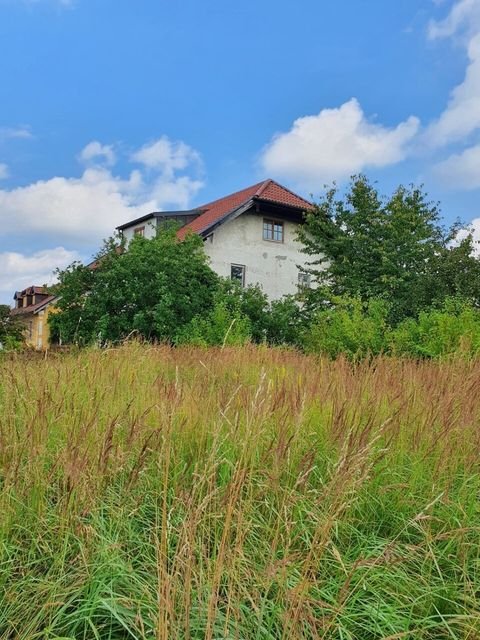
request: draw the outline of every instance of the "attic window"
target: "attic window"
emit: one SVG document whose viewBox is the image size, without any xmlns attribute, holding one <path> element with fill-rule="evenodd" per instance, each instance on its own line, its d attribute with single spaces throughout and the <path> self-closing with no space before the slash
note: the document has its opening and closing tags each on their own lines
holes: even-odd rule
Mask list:
<svg viewBox="0 0 480 640">
<path fill-rule="evenodd" d="M 134 235 L 144 237 L 145 235 L 145 226 L 141 226 L 143 227 L 138 227 L 134 229 Z"/>
<path fill-rule="evenodd" d="M 263 219 L 263 239 L 269 241 L 283 243 L 284 239 L 284 225 L 283 221 L 276 220 L 270 219 Z"/>
</svg>

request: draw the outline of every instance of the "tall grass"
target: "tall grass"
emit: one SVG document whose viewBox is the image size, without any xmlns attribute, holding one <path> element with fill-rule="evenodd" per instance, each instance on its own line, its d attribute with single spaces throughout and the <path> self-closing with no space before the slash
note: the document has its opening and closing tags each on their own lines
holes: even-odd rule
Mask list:
<svg viewBox="0 0 480 640">
<path fill-rule="evenodd" d="M 382 357 L 355 365 L 341 359 L 334 362 L 287 351 L 254 348 L 203 350 L 132 345 L 123 348 L 33 359 L 17 356 L 0 362 L 0 638 L 30 639 L 151 638 L 212 639 L 333 638 L 338 640 L 480 638 L 480 361 L 419 362 Z"/>
</svg>

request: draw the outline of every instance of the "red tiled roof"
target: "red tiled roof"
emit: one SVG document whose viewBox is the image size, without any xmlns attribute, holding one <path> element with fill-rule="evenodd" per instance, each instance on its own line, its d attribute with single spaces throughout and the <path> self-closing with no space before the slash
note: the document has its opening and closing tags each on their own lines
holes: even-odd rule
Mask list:
<svg viewBox="0 0 480 640">
<path fill-rule="evenodd" d="M 203 213 L 191 222 L 178 231 L 178 237 L 183 238 L 189 230 L 198 233 L 204 231 L 227 215 L 253 199 L 265 200 L 294 207 L 301 209 L 307 209 L 312 207 L 312 203 L 299 196 L 271 179 L 268 179 L 261 182 L 229 195 L 214 201 L 198 207 Z"/>
</svg>

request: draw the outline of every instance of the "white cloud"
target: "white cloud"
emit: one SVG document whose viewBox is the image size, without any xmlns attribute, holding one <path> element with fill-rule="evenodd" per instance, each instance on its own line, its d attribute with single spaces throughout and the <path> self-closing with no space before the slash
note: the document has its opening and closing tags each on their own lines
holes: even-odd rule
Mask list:
<svg viewBox="0 0 480 640">
<path fill-rule="evenodd" d="M 28 126 L 20 126 L 16 127 L 0 127 L 0 140 L 13 139 L 29 139 L 33 138 L 33 134 Z"/>
<path fill-rule="evenodd" d="M 0 180 L 5 179 L 9 177 L 9 170 L 8 165 L 4 163 L 0 163 Z"/>
<path fill-rule="evenodd" d="M 480 144 L 467 149 L 460 153 L 453 154 L 433 167 L 433 174 L 440 179 L 443 185 L 447 187 L 468 190 L 480 188 Z"/>
<path fill-rule="evenodd" d="M 162 136 L 161 138 L 145 145 L 140 149 L 132 154 L 132 160 L 141 164 L 150 169 L 154 169 L 158 170 L 164 175 L 171 177 L 176 171 L 185 169 L 187 166 L 196 165 L 201 168 L 201 156 L 197 151 L 182 141 L 171 141 L 167 136 Z"/>
<path fill-rule="evenodd" d="M 357 100 L 353 98 L 337 108 L 323 109 L 316 115 L 302 117 L 294 121 L 292 128 L 288 132 L 275 135 L 263 151 L 260 159 L 263 169 L 270 174 L 291 180 L 305 188 L 318 189 L 321 184 L 335 179 L 341 179 L 369 167 L 383 167 L 401 161 L 406 157 L 409 144 L 415 136 L 419 128 L 419 120 L 412 116 L 395 127 L 390 128 L 368 120 Z"/>
<path fill-rule="evenodd" d="M 0 253 L 0 297 L 8 303 L 16 290 L 20 290 L 31 285 L 53 284 L 54 280 L 53 272 L 57 267 L 63 268 L 75 260 L 79 259 L 78 253 L 74 251 L 69 251 L 62 247 L 40 251 L 30 255 L 14 252 L 6 252 Z"/>
<path fill-rule="evenodd" d="M 108 166 L 113 166 L 117 160 L 112 145 L 103 145 L 97 141 L 92 141 L 86 145 L 79 155 L 79 159 L 86 164 L 96 160 L 102 160 Z"/>
<path fill-rule="evenodd" d="M 480 128 L 480 32 L 470 39 L 467 47 L 468 63 L 463 81 L 452 90 L 447 107 L 436 121 L 430 124 L 425 133 L 425 138 L 432 147 L 439 147 L 454 142 L 463 140 L 469 135 Z"/>
<path fill-rule="evenodd" d="M 461 141 L 480 128 L 480 0 L 460 0 L 452 6 L 451 10 L 443 21 L 431 21 L 428 31 L 429 39 L 434 39 L 458 37 L 460 43 L 466 50 L 468 60 L 465 75 L 461 83 L 452 90 L 448 104 L 438 119 L 431 123 L 425 132 L 424 141 L 430 146 L 436 148 L 455 142 Z"/>
<path fill-rule="evenodd" d="M 189 152 L 181 163 L 174 149 L 183 149 L 183 143 L 174 143 L 165 138 L 161 138 L 163 147 L 170 145 L 173 150 L 163 163 L 159 162 L 160 171 L 152 169 L 148 171 L 132 170 L 126 178 L 114 175 L 110 169 L 98 166 L 88 167 L 80 177 L 55 177 L 12 189 L 0 189 L 0 226 L 3 235 L 22 233 L 27 240 L 28 234 L 55 238 L 59 241 L 71 240 L 90 247 L 113 232 L 116 226 L 154 210 L 169 208 L 187 208 L 192 198 L 204 184 L 198 176 L 198 168 L 191 165 L 197 163 L 199 154 L 185 144 Z M 87 149 L 106 149 L 98 142 L 99 148 L 87 145 Z"/>
<path fill-rule="evenodd" d="M 428 37 L 433 40 L 442 38 L 451 37 L 457 34 L 460 30 L 464 29 L 468 32 L 477 28 L 480 21 L 480 4 L 478 0 L 460 0 L 454 3 L 448 15 L 441 21 L 431 20 L 428 26 Z"/>
</svg>

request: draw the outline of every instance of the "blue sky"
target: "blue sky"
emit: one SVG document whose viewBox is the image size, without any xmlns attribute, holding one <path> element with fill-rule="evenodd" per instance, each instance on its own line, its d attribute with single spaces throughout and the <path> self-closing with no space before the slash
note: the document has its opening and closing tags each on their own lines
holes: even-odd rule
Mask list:
<svg viewBox="0 0 480 640">
<path fill-rule="evenodd" d="M 350 174 L 361 171 L 375 179 L 386 193 L 400 183 L 422 182 L 434 201 L 440 199 L 446 224 L 458 217 L 472 222 L 480 239 L 480 0 L 337 0 L 333 2 L 314 0 L 243 0 L 185 0 L 180 3 L 155 0 L 0 0 L 0 302 L 10 301 L 15 289 L 48 281 L 53 268 L 77 259 L 88 259 L 118 224 L 154 209 L 192 207 L 271 176 L 303 195 L 319 195 L 325 182 L 344 183 Z"/>
</svg>

